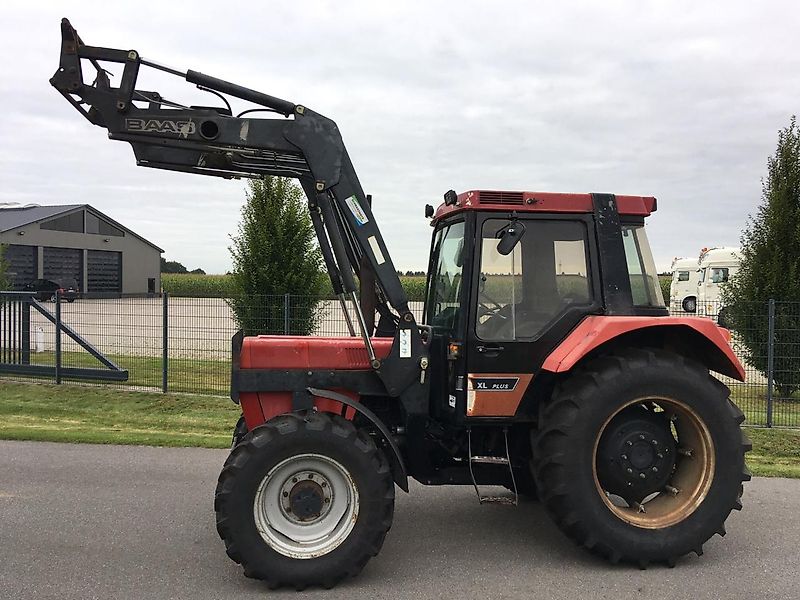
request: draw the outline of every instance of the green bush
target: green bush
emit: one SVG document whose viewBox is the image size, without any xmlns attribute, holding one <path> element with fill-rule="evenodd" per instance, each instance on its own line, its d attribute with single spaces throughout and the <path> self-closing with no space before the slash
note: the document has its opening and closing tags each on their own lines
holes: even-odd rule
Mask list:
<svg viewBox="0 0 800 600">
<path fill-rule="evenodd" d="M 660 275 L 658 276 L 664 300 L 666 305 L 669 306 L 670 300 L 670 292 L 672 277 L 672 275 Z"/>
</svg>

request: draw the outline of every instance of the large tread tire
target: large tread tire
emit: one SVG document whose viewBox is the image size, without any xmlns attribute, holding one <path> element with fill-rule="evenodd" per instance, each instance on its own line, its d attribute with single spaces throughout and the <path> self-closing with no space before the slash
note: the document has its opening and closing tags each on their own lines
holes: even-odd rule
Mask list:
<svg viewBox="0 0 800 600">
<path fill-rule="evenodd" d="M 724 523 L 731 511 L 741 509 L 742 482 L 750 479 L 743 455 L 753 447 L 740 428 L 745 416 L 729 399 L 729 389 L 708 373 L 707 369 L 678 355 L 660 350 L 631 349 L 616 355 L 595 359 L 558 385 L 551 400 L 543 411 L 539 432 L 533 434 L 533 466 L 540 498 L 559 528 L 576 543 L 614 563 L 629 562 L 644 568 L 651 563 L 658 562 L 673 566 L 678 558 L 691 552 L 701 555 L 703 544 L 715 534 L 725 535 Z M 627 401 L 642 397 L 674 397 L 690 405 L 707 426 L 713 442 L 716 463 L 714 475 L 707 493 L 699 506 L 680 522 L 658 529 L 647 529 L 630 524 L 612 512 L 601 497 L 594 480 L 595 441 L 598 433 L 609 417 Z"/>
<path fill-rule="evenodd" d="M 520 497 L 530 501 L 536 501 L 539 499 L 537 487 L 530 467 L 527 465 L 524 467 L 515 468 L 514 473 L 514 482 L 516 485 L 516 490 Z M 510 491 L 514 492 L 514 487 L 510 482 L 504 486 Z"/>
<path fill-rule="evenodd" d="M 215 497 L 217 531 L 224 542 L 228 556 L 243 567 L 245 576 L 265 581 L 270 588 L 286 586 L 300 590 L 310 586 L 332 587 L 346 577 L 353 577 L 359 573 L 371 557 L 377 555 L 391 526 L 394 507 L 394 485 L 388 461 L 369 436 L 342 417 L 314 411 L 282 415 L 251 431 L 233 448 L 220 475 Z M 302 453 L 315 453 L 330 457 L 346 468 L 358 488 L 359 508 L 356 524 L 345 540 L 336 548 L 321 556 L 301 559 L 291 558 L 276 551 L 266 542 L 256 528 L 253 506 L 256 490 L 268 472 L 283 460 Z"/>
<path fill-rule="evenodd" d="M 248 431 L 244 416 L 241 416 L 238 420 L 234 428 L 232 435 L 231 446 L 231 450 L 237 446 L 244 438 L 248 432 Z"/>
</svg>

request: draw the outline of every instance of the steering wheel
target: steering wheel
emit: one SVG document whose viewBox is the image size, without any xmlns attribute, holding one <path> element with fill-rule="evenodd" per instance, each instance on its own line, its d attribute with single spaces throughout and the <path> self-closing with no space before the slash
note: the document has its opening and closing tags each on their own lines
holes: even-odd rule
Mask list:
<svg viewBox="0 0 800 600">
<path fill-rule="evenodd" d="M 501 304 L 491 297 L 485 292 L 486 277 L 482 272 L 480 275 L 480 283 L 478 297 L 478 318 L 487 317 L 491 318 L 496 316 L 504 320 L 509 317 L 500 313 L 500 311 L 504 308 Z M 490 306 L 487 302 L 491 304 Z"/>
</svg>

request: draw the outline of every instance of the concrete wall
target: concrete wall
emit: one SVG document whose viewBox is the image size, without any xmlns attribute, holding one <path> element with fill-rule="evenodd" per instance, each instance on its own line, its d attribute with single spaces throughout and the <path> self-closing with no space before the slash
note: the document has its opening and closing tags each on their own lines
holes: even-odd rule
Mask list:
<svg viewBox="0 0 800 600">
<path fill-rule="evenodd" d="M 161 287 L 160 272 L 160 252 L 126 231 L 124 237 L 98 234 L 89 234 L 57 231 L 41 229 L 38 223 L 20 227 L 0 234 L 0 243 L 38 246 L 38 277 L 42 277 L 43 260 L 41 247 L 52 247 L 82 249 L 84 253 L 82 292 L 87 290 L 86 250 L 116 251 L 122 253 L 122 294 L 142 294 L 148 291 L 148 278 L 155 278 L 156 284 L 155 291 L 159 292 Z"/>
</svg>

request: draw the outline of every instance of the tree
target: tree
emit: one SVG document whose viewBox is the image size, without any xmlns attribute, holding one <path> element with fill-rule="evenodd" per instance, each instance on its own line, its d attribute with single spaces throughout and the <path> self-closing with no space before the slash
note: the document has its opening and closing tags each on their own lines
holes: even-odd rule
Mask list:
<svg viewBox="0 0 800 600">
<path fill-rule="evenodd" d="M 163 257 L 161 257 L 161 273 L 173 273 L 184 274 L 188 272 L 186 267 L 181 263 L 177 261 L 168 261 Z"/>
<path fill-rule="evenodd" d="M 302 190 L 289 179 L 268 176 L 249 182 L 237 235 L 233 236 L 230 250 L 233 264 L 232 277 L 233 296 L 229 301 L 239 326 L 246 334 L 285 333 L 285 294 L 289 294 L 289 334 L 306 335 L 312 332 L 318 320 L 317 306 L 323 290 L 325 276 L 314 230 Z"/>
<path fill-rule="evenodd" d="M 8 290 L 11 286 L 11 282 L 8 276 L 8 263 L 5 259 L 5 254 L 7 246 L 3 244 L 0 244 L 0 290 Z"/>
<path fill-rule="evenodd" d="M 762 201 L 755 216 L 751 216 L 741 238 L 742 254 L 740 269 L 722 293 L 733 328 L 741 338 L 746 350 L 748 362 L 763 372 L 767 369 L 768 344 L 766 311 L 769 299 L 776 300 L 774 360 L 774 378 L 779 395 L 787 397 L 800 388 L 800 305 L 796 304 L 800 296 L 800 130 L 793 115 L 788 126 L 779 132 L 776 153 L 768 159 L 766 180 L 762 180 Z"/>
</svg>

